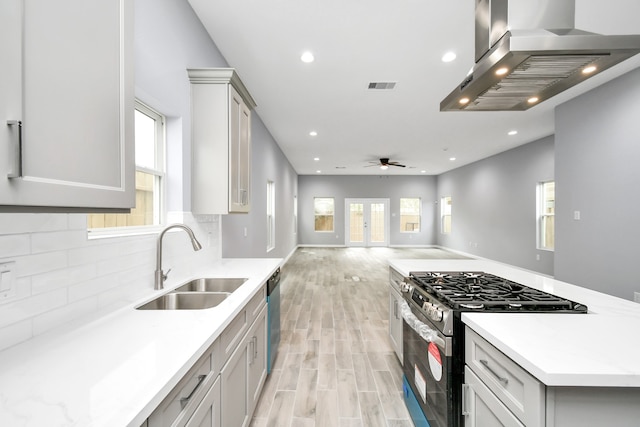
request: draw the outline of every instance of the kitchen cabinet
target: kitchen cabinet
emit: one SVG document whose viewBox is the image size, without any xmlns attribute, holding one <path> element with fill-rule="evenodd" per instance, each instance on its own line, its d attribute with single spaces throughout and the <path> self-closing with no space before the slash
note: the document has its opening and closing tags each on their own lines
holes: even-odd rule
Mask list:
<svg viewBox="0 0 640 427">
<path fill-rule="evenodd" d="M 403 322 L 400 310 L 400 305 L 403 299 L 400 291 L 400 287 L 403 281 L 403 276 L 392 268 L 390 268 L 389 277 L 389 335 L 392 346 L 401 364 L 403 363 Z"/>
<path fill-rule="evenodd" d="M 134 114 L 133 45 L 133 2 L 122 0 L 106 0 L 90 2 L 79 0 L 50 1 L 46 0 L 3 0 L 0 4 L 0 34 L 2 39 L 12 41 L 1 44 L 0 88 L 0 211 L 82 211 L 127 210 L 135 205 L 135 168 L 133 130 Z"/>
<path fill-rule="evenodd" d="M 220 383 L 219 379 L 221 354 L 220 343 L 216 340 L 208 351 L 194 365 L 184 376 L 155 410 L 147 420 L 147 427 L 175 427 L 209 425 L 220 426 Z"/>
<path fill-rule="evenodd" d="M 267 312 L 265 304 L 242 342 L 222 369 L 221 378 L 223 413 L 222 411 L 222 426 L 248 426 L 266 378 L 266 337 L 267 329 L 266 316 Z"/>
<path fill-rule="evenodd" d="M 628 427 L 637 426 L 637 421 L 640 417 L 640 390 L 636 387 L 551 386 L 545 385 L 483 338 L 468 326 L 465 332 L 465 383 L 463 387 L 463 412 L 465 416 L 465 427 L 521 426 L 534 427 L 579 427 L 587 425 L 611 425 Z M 552 351 L 554 350 L 541 343 L 541 351 Z"/>
<path fill-rule="evenodd" d="M 199 214 L 247 213 L 250 209 L 251 124 L 251 113 L 256 104 L 233 68 L 208 68 L 204 69 L 188 69 L 191 86 L 192 175 L 192 212 Z"/>
</svg>

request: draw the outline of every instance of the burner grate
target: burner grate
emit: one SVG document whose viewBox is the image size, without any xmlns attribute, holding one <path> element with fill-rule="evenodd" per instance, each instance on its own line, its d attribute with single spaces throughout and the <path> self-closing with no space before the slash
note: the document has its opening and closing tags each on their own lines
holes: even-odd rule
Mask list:
<svg viewBox="0 0 640 427">
<path fill-rule="evenodd" d="M 498 276 L 483 272 L 471 271 L 473 272 L 411 272 L 410 276 L 416 284 L 443 303 L 454 309 L 494 311 L 581 312 L 587 312 L 587 307 L 569 300 L 512 281 Z"/>
</svg>

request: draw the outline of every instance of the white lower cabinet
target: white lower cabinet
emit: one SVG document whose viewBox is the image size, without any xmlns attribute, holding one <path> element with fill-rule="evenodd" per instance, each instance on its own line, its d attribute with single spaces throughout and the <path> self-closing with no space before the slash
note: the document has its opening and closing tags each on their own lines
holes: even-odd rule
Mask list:
<svg viewBox="0 0 640 427">
<path fill-rule="evenodd" d="M 224 366 L 221 374 L 222 396 L 222 402 L 224 410 L 222 414 L 222 425 L 232 427 L 248 426 L 266 377 L 266 317 L 267 311 L 265 305 L 241 343 Z"/>
<path fill-rule="evenodd" d="M 403 298 L 398 289 L 403 281 L 403 276 L 399 273 L 392 269 L 390 269 L 389 276 L 390 283 L 389 284 L 389 335 L 392 346 L 400 362 L 403 363 L 403 321 L 400 309 L 400 303 L 402 302 Z"/>
<path fill-rule="evenodd" d="M 207 427 L 212 426 L 237 427 L 248 426 L 265 382 L 267 373 L 267 320 L 266 287 L 264 287 L 254 296 L 229 324 L 209 349 L 178 383 L 142 426 L 147 427 Z"/>
<path fill-rule="evenodd" d="M 496 426 L 517 427 L 573 427 L 596 426 L 638 427 L 640 418 L 640 388 L 634 387 L 562 386 L 547 386 L 541 382 L 467 326 L 465 334 L 465 383 L 463 387 L 463 410 L 465 427 L 492 427 Z"/>
<path fill-rule="evenodd" d="M 221 402 L 220 379 L 218 376 L 217 378 L 186 425 L 186 427 L 218 427 L 222 426 L 221 421 Z"/>
<path fill-rule="evenodd" d="M 467 366 L 465 369 L 465 384 L 463 387 L 463 405 L 465 409 L 465 427 L 522 427 L 524 426 L 474 373 Z"/>
</svg>

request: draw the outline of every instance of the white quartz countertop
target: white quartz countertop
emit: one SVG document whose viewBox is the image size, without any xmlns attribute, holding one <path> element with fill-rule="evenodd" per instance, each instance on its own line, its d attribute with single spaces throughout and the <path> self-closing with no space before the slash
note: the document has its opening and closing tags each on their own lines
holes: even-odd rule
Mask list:
<svg viewBox="0 0 640 427">
<path fill-rule="evenodd" d="M 165 286 L 165 291 L 151 291 L 148 297 L 131 305 L 85 323 L 61 328 L 0 353 L 0 426 L 106 426 L 139 426 L 189 369 L 209 347 L 233 318 L 281 264 L 282 259 L 220 259 L 204 271 L 199 271 L 197 277 L 243 277 L 249 279 L 217 307 L 203 310 L 136 310 L 135 307 L 191 279 L 187 278 Z"/>
<path fill-rule="evenodd" d="M 493 345 L 545 384 L 549 386 L 630 387 L 640 387 L 640 304 L 594 291 L 500 263 L 484 260 L 390 260 L 390 266 L 405 276 L 411 271 L 484 271 L 587 305 L 588 314 L 575 314 L 479 313 L 463 313 L 461 320 Z"/>
</svg>

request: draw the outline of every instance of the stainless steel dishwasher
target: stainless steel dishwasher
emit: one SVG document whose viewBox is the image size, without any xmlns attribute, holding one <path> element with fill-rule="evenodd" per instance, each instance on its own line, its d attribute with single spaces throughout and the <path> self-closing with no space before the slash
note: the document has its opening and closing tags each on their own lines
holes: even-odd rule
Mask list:
<svg viewBox="0 0 640 427">
<path fill-rule="evenodd" d="M 278 268 L 267 281 L 267 308 L 268 312 L 267 316 L 268 326 L 268 334 L 267 341 L 268 345 L 267 354 L 267 373 L 271 373 L 272 368 L 276 357 L 281 334 L 280 319 L 280 268 Z"/>
</svg>

